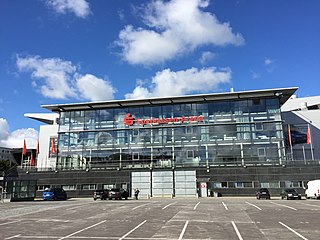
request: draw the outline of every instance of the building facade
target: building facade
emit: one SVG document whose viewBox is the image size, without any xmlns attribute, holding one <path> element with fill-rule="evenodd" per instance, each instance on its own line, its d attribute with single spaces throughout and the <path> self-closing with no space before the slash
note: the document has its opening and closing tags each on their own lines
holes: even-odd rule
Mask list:
<svg viewBox="0 0 320 240">
<path fill-rule="evenodd" d="M 252 195 L 258 187 L 269 187 L 273 193 L 284 187 L 295 187 L 303 189 L 304 181 L 319 177 L 319 164 L 315 161 L 302 162 L 302 166 L 296 167 L 300 162 L 292 161 L 292 155 L 287 143 L 287 128 L 280 109 L 298 88 L 282 88 L 275 89 L 161 98 L 48 105 L 42 106 L 55 114 L 51 118 L 59 121 L 44 121 L 44 117 L 33 115 L 33 118 L 50 124 L 48 128 L 40 128 L 40 145 L 42 145 L 35 170 L 29 168 L 28 175 L 21 169 L 19 178 L 36 180 L 39 192 L 47 186 L 62 186 L 72 196 L 89 196 L 94 189 L 118 187 L 127 188 L 131 193 L 134 188 L 140 188 L 142 196 L 208 196 L 218 191 L 224 195 Z"/>
</svg>

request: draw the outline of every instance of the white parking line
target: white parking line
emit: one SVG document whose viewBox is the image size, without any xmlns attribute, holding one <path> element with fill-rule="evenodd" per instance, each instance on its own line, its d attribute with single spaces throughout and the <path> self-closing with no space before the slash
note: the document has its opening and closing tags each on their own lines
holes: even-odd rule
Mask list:
<svg viewBox="0 0 320 240">
<path fill-rule="evenodd" d="M 302 204 L 307 206 L 318 207 L 320 208 L 320 206 L 319 205 L 315 205 L 303 203 L 299 202 L 299 204 Z"/>
<path fill-rule="evenodd" d="M 263 210 L 261 208 L 251 203 L 247 202 L 246 203 L 248 204 L 258 209 L 259 210 Z"/>
<path fill-rule="evenodd" d="M 105 220 L 104 220 L 100 222 L 85 228 L 73 233 L 66 236 L 58 239 L 59 240 L 65 239 L 70 237 L 76 234 L 84 231 L 88 229 L 92 228 L 105 222 L 107 221 Z"/>
<path fill-rule="evenodd" d="M 196 210 L 197 206 L 201 203 L 199 202 L 194 206 L 193 210 Z"/>
<path fill-rule="evenodd" d="M 234 229 L 235 230 L 237 235 L 239 239 L 239 240 L 243 240 L 243 239 L 237 227 L 238 226 L 236 226 L 234 221 L 231 221 L 232 224 Z"/>
<path fill-rule="evenodd" d="M 281 222 L 278 223 L 280 224 L 288 229 L 294 233 L 301 238 L 305 240 L 309 240 L 303 236 L 299 233 L 294 230 L 288 226 Z"/>
<path fill-rule="evenodd" d="M 222 203 L 226 210 L 228 210 L 228 208 L 224 202 L 222 202 Z"/>
<path fill-rule="evenodd" d="M 5 240 L 10 239 L 16 238 L 21 236 L 21 234 L 17 234 L 19 235 L 15 235 L 10 237 L 5 238 Z"/>
<path fill-rule="evenodd" d="M 294 208 L 289 206 L 277 203 L 273 202 L 270 202 L 270 203 L 281 206 L 291 209 L 296 211 L 298 210 Z"/>
<path fill-rule="evenodd" d="M 92 203 L 85 203 L 87 204 L 83 204 L 70 208 L 66 209 L 67 211 L 70 210 L 74 210 L 78 208 L 85 206 L 83 205 L 88 205 Z"/>
<path fill-rule="evenodd" d="M 121 240 L 123 239 L 134 231 L 144 224 L 147 220 L 145 220 L 142 222 L 134 228 L 120 238 L 118 239 Z"/>
<path fill-rule="evenodd" d="M 147 205 L 151 203 L 147 203 L 145 204 L 144 204 L 137 206 L 131 209 L 134 210 Z"/>
<path fill-rule="evenodd" d="M 175 202 L 171 203 L 162 208 L 162 210 L 163 210 L 172 205 L 177 203 L 178 202 Z"/>
<path fill-rule="evenodd" d="M 181 240 L 182 239 L 187 227 L 189 223 L 189 221 L 187 220 L 182 230 L 182 232 L 181 232 L 178 240 Z"/>
<path fill-rule="evenodd" d="M 21 220 L 18 220 L 9 222 L 1 223 L 0 226 L 9 224 L 19 222 Z"/>
</svg>

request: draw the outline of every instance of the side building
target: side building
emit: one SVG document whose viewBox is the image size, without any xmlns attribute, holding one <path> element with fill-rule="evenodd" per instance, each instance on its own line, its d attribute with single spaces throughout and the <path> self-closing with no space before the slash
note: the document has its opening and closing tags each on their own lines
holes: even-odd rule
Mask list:
<svg viewBox="0 0 320 240">
<path fill-rule="evenodd" d="M 44 105 L 43 107 L 53 112 L 50 121 L 36 114 L 25 114 L 27 116 L 50 124 L 40 128 L 40 151 L 36 166 L 26 171 L 20 169 L 19 179 L 32 179 L 36 181 L 39 195 L 46 186 L 61 186 L 68 191 L 69 196 L 91 196 L 93 190 L 100 188 L 127 188 L 131 194 L 135 188 L 139 188 L 142 196 L 164 197 L 169 196 L 194 196 L 198 194 L 204 198 L 218 191 L 223 195 L 253 195 L 258 187 L 269 187 L 272 193 L 278 195 L 282 187 L 296 187 L 302 189 L 305 181 L 320 177 L 319 164 L 315 161 L 293 161 L 286 137 L 287 129 L 280 109 L 298 88 L 285 88 L 212 94 L 131 100 L 120 100 L 67 104 Z"/>
</svg>

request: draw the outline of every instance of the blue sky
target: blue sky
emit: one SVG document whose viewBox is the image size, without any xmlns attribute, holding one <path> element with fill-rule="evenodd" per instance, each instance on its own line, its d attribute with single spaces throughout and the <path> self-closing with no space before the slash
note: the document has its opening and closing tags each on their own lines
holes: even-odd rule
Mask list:
<svg viewBox="0 0 320 240">
<path fill-rule="evenodd" d="M 316 0 L 305 1 L 297 0 L 260 0 L 199 0 L 143 1 L 115 0 L 102 1 L 96 0 L 0 0 L 0 77 L 2 85 L 0 99 L 0 146 L 15 147 L 22 147 L 23 139 L 29 139 L 30 147 L 35 146 L 40 123 L 24 117 L 24 113 L 48 112 L 41 105 L 48 104 L 179 95 L 222 92 L 228 91 L 232 87 L 237 91 L 296 86 L 300 88 L 297 93 L 299 97 L 319 95 L 320 57 L 320 13 L 320 2 Z"/>
</svg>

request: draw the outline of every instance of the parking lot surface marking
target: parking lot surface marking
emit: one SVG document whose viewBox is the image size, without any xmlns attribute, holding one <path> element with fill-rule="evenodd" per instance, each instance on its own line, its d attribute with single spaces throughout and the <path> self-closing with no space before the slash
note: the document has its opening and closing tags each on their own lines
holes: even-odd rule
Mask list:
<svg viewBox="0 0 320 240">
<path fill-rule="evenodd" d="M 238 236 L 239 240 L 243 240 L 243 239 L 234 221 L 231 221 L 233 227 L 236 232 L 237 236 Z"/>
<path fill-rule="evenodd" d="M 197 206 L 201 203 L 199 202 L 194 206 L 193 210 L 196 210 Z"/>
<path fill-rule="evenodd" d="M 286 205 L 273 202 L 270 202 L 270 203 L 281 206 L 291 209 L 295 211 L 297 211 L 297 209 Z"/>
<path fill-rule="evenodd" d="M 178 202 L 175 202 L 171 203 L 162 208 L 162 210 L 163 210 L 172 205 L 177 203 Z"/>
<path fill-rule="evenodd" d="M 87 204 L 83 204 L 67 209 L 66 208 L 67 212 L 69 210 L 75 210 L 75 209 L 83 207 L 83 206 L 91 204 L 92 203 L 85 203 Z"/>
<path fill-rule="evenodd" d="M 222 203 L 226 210 L 228 210 L 228 209 L 227 205 L 223 202 Z"/>
<path fill-rule="evenodd" d="M 134 228 L 120 238 L 118 239 L 120 240 L 124 239 L 126 237 L 136 230 L 137 229 L 144 224 L 147 220 L 145 220 L 142 222 Z"/>
<path fill-rule="evenodd" d="M 271 240 L 287 239 L 318 240 L 320 225 L 319 219 L 320 201 L 314 200 L 286 201 L 275 198 L 271 201 L 277 204 L 271 204 L 269 200 L 265 201 L 257 200 L 253 196 L 237 198 L 233 197 L 213 198 L 175 198 L 174 200 L 166 198 L 142 199 L 138 201 L 131 200 L 125 201 L 94 201 L 90 199 L 71 199 L 67 201 L 40 201 L 17 203 L 4 203 L 0 209 L 0 239 L 11 239 L 15 240 L 32 239 L 47 240 L 52 239 L 59 240 L 77 239 L 100 240 L 153 240 L 179 240 L 180 236 L 183 240 L 218 239 L 246 240 L 250 239 Z M 300 234 L 303 238 L 296 234 L 284 225 L 288 226 Z M 296 211 L 283 206 L 295 207 Z M 223 202 L 229 211 L 222 207 Z M 142 226 L 137 225 L 146 221 Z M 193 210 L 200 201 L 200 205 Z M 76 207 L 73 211 L 66 211 Z M 168 210 L 161 210 L 164 206 Z M 251 205 L 259 207 L 262 211 L 257 208 Z"/>
<path fill-rule="evenodd" d="M 181 240 L 182 239 L 184 235 L 186 230 L 189 223 L 189 221 L 187 220 L 182 230 L 182 232 L 181 232 L 179 237 L 178 240 Z"/>
<path fill-rule="evenodd" d="M 289 230 L 293 232 L 295 234 L 301 238 L 305 240 L 309 240 L 300 234 L 301 233 L 296 232 L 296 231 L 285 224 L 281 222 L 278 223 L 285 227 Z"/>
<path fill-rule="evenodd" d="M 0 225 L 1 226 L 14 223 L 21 221 L 19 220 L 15 221 L 14 221 L 2 223 Z"/>
<path fill-rule="evenodd" d="M 7 239 L 11 239 L 16 238 L 21 236 L 21 234 L 17 234 L 19 235 L 15 235 L 10 237 L 4 238 L 7 240 Z"/>
<path fill-rule="evenodd" d="M 89 229 L 99 225 L 107 221 L 105 220 L 104 220 L 100 222 L 90 226 L 82 229 L 66 236 L 58 239 L 59 240 L 65 239 L 70 237 L 74 235 Z"/>
<path fill-rule="evenodd" d="M 141 207 L 149 205 L 151 203 L 145 203 L 147 204 L 142 204 L 137 206 L 131 209 L 134 210 L 135 210 Z"/>
<path fill-rule="evenodd" d="M 246 203 L 248 204 L 258 209 L 259 210 L 263 210 L 261 208 L 251 203 L 247 202 Z"/>
<path fill-rule="evenodd" d="M 300 202 L 298 203 L 304 205 L 309 206 L 316 207 L 320 208 L 320 206 L 316 205 L 303 203 Z"/>
</svg>

